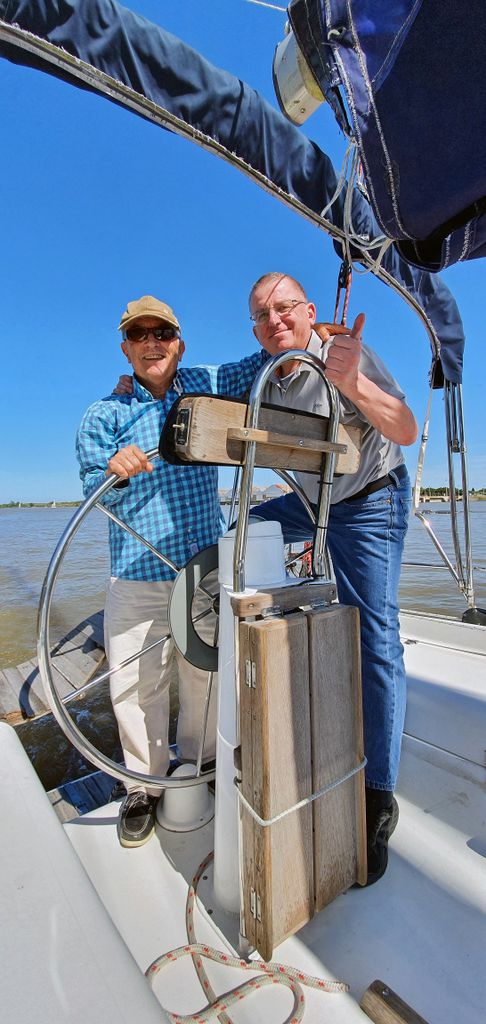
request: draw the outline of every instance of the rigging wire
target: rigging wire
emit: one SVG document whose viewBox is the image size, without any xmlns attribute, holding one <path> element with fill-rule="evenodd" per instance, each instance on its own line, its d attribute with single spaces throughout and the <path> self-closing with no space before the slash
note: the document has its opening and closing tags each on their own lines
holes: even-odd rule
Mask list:
<svg viewBox="0 0 486 1024">
<path fill-rule="evenodd" d="M 286 14 L 287 12 L 287 8 L 268 2 L 265 0 L 246 0 L 246 2 L 255 4 L 256 5 L 276 10 L 282 12 Z"/>
</svg>

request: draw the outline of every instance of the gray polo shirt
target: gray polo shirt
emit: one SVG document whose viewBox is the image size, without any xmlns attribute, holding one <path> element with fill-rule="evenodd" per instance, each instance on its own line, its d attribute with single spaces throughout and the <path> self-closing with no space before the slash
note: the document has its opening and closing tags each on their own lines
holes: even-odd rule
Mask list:
<svg viewBox="0 0 486 1024">
<path fill-rule="evenodd" d="M 340 421 L 348 425 L 360 426 L 363 430 L 360 464 L 357 473 L 335 476 L 332 491 L 332 503 L 336 503 L 358 492 L 369 483 L 383 476 L 404 462 L 400 446 L 386 439 L 367 421 L 359 410 L 348 398 L 340 395 Z M 272 404 L 310 412 L 325 416 L 330 415 L 327 389 L 320 375 L 310 365 L 302 364 L 295 372 L 284 377 L 273 376 L 266 385 L 263 400 Z M 379 357 L 367 346 L 363 344 L 359 367 L 361 372 L 387 394 L 404 401 L 406 397 Z M 319 478 L 316 474 L 295 472 L 295 477 L 311 502 L 318 502 Z M 325 364 L 331 342 L 322 342 L 314 330 L 306 350 L 321 358 Z"/>
</svg>

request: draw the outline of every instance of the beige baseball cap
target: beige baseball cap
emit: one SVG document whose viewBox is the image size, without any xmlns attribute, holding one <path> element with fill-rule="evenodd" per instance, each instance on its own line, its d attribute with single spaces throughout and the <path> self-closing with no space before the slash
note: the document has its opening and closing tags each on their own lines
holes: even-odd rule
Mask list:
<svg viewBox="0 0 486 1024">
<path fill-rule="evenodd" d="M 118 330 L 124 330 L 141 317 L 152 317 L 158 319 L 164 323 L 168 323 L 180 330 L 180 325 L 171 307 L 165 303 L 152 296 L 144 296 L 139 299 L 128 303 L 126 309 L 122 315 Z"/>
</svg>

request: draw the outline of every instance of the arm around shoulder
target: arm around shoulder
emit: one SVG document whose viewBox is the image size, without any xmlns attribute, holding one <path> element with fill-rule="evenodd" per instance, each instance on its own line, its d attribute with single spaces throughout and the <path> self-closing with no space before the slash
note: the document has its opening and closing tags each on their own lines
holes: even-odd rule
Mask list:
<svg viewBox="0 0 486 1024">
<path fill-rule="evenodd" d="M 236 362 L 223 364 L 218 367 L 216 393 L 220 395 L 233 396 L 239 396 L 248 391 L 261 367 L 269 359 L 268 354 L 261 349 Z"/>
</svg>

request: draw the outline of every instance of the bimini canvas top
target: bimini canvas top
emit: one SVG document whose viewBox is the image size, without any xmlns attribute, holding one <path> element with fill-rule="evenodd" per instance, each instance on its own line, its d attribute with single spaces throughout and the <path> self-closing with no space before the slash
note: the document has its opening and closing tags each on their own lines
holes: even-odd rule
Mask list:
<svg viewBox="0 0 486 1024">
<path fill-rule="evenodd" d="M 345 234 L 345 202 L 342 192 L 331 206 L 324 221 L 321 214 L 336 192 L 337 177 L 328 156 L 278 111 L 241 80 L 207 62 L 201 55 L 166 31 L 110 0 L 0 0 L 0 54 L 13 62 L 37 67 L 72 83 L 95 90 L 169 130 L 175 131 L 231 162 L 264 187 L 323 227 L 331 225 L 336 250 L 342 257 Z M 452 382 L 461 381 L 464 337 L 461 319 L 453 296 L 440 278 L 410 264 L 392 244 L 384 253 L 379 277 L 389 283 L 398 285 L 414 305 L 424 313 L 430 336 L 437 338 L 441 357 L 435 364 L 434 379 L 438 387 L 444 377 Z M 352 218 L 355 240 L 376 238 L 381 232 L 369 202 L 357 188 L 352 193 Z M 363 258 L 358 243 L 349 246 L 353 258 Z M 318 4 L 308 4 L 317 14 Z"/>
<path fill-rule="evenodd" d="M 290 0 L 289 17 L 300 50 L 342 126 L 343 115 L 338 93 L 346 100 L 351 129 L 358 146 L 373 210 L 384 232 L 396 241 L 397 249 L 410 263 L 437 271 L 457 261 L 486 256 L 486 81 L 484 72 L 486 53 L 486 5 L 483 0 L 468 0 L 468 4 L 446 0 Z"/>
</svg>

